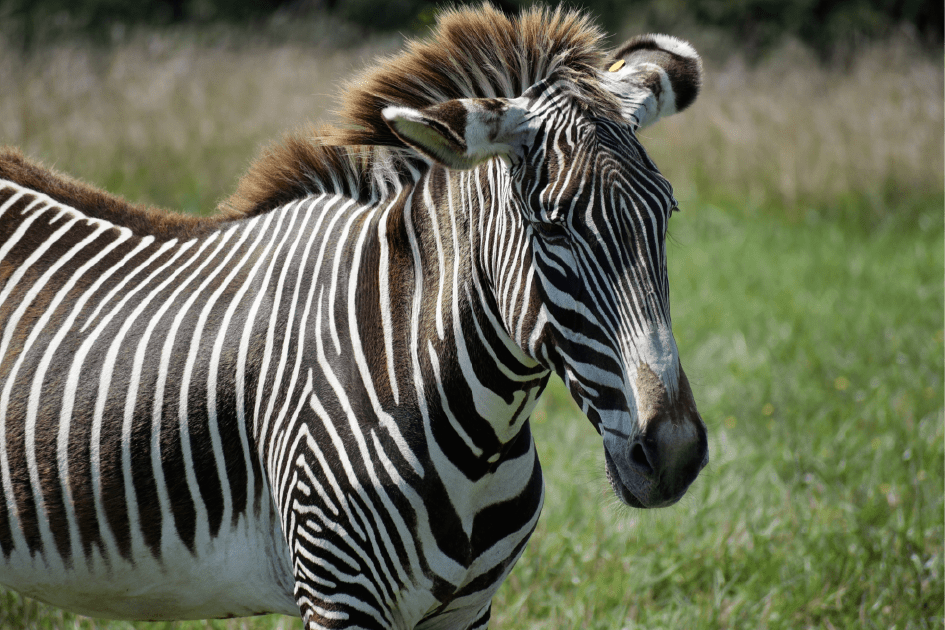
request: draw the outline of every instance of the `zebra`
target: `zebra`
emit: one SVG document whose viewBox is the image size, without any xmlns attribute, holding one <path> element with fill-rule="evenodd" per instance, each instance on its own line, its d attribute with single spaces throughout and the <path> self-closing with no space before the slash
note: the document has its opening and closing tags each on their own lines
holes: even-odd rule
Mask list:
<svg viewBox="0 0 945 630">
<path fill-rule="evenodd" d="M 639 142 L 635 131 L 692 104 L 702 83 L 702 62 L 690 44 L 666 35 L 642 35 L 608 53 L 598 26 L 580 12 L 541 8 L 510 17 L 488 5 L 444 10 L 431 37 L 365 70 L 343 89 L 340 126 L 323 125 L 273 144 L 255 161 L 214 217 L 193 218 L 135 205 L 35 163 L 13 148 L 0 152 L 0 584 L 51 604 L 91 616 L 136 620 L 217 618 L 268 613 L 301 614 L 306 628 L 486 628 L 493 596 L 524 550 L 545 498 L 541 470 L 528 419 L 553 372 L 561 377 L 581 410 L 602 437 L 606 477 L 620 501 L 637 509 L 663 507 L 678 501 L 708 461 L 707 432 L 681 364 L 671 328 L 665 244 L 669 216 L 678 208 L 671 188 Z"/>
</svg>

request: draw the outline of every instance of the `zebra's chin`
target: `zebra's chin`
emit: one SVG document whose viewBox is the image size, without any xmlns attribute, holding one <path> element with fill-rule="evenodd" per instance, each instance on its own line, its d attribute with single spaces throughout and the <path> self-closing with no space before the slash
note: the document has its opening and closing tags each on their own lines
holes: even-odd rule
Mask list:
<svg viewBox="0 0 945 630">
<path fill-rule="evenodd" d="M 614 462 L 609 452 L 604 448 L 605 463 L 604 468 L 608 480 L 616 496 L 625 504 L 631 507 L 645 509 L 649 507 L 636 497 L 627 485 L 621 479 Z"/>
<path fill-rule="evenodd" d="M 679 501 L 685 493 L 686 489 L 670 497 L 663 497 L 657 484 L 650 480 L 641 477 L 626 482 L 620 474 L 619 469 L 609 451 L 604 447 L 605 461 L 605 473 L 616 496 L 625 504 L 634 508 L 646 509 L 668 507 Z"/>
</svg>

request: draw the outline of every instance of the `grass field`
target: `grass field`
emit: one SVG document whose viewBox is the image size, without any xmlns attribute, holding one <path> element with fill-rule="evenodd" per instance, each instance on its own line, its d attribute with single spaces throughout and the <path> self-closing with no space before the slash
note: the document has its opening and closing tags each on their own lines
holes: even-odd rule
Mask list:
<svg viewBox="0 0 945 630">
<path fill-rule="evenodd" d="M 680 505 L 655 513 L 619 507 L 604 481 L 600 439 L 558 386 L 546 395 L 532 421 L 548 485 L 544 515 L 525 555 L 493 603 L 494 627 L 511 629 L 760 628 L 942 628 L 945 615 L 943 531 L 945 462 L 943 239 L 942 71 L 940 63 L 914 58 L 906 46 L 892 45 L 865 53 L 861 62 L 843 71 L 815 66 L 798 50 L 754 68 L 737 58 L 711 61 L 704 95 L 692 110 L 645 132 L 644 141 L 676 189 L 684 210 L 671 221 L 670 268 L 674 328 L 681 355 L 710 434 L 711 463 Z M 209 43 L 182 36 L 138 34 L 112 50 L 62 44 L 27 60 L 0 48 L 0 76 L 13 77 L 16 93 L 0 87 L 0 143 L 20 145 L 31 155 L 130 198 L 177 208 L 204 211 L 229 192 L 259 143 L 330 109 L 331 84 L 390 42 L 370 42 L 353 49 Z M 300 628 L 298 620 L 282 617 L 168 624 L 133 624 L 83 619 L 0 590 L 0 628 L 193 630 Z"/>
</svg>

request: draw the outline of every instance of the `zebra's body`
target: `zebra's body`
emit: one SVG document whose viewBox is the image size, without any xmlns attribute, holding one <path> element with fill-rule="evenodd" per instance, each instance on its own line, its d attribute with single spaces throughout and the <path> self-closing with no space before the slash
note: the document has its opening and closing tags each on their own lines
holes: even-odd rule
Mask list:
<svg viewBox="0 0 945 630">
<path fill-rule="evenodd" d="M 553 369 L 559 373 L 604 438 L 608 477 L 622 500 L 642 508 L 675 502 L 705 463 L 705 434 L 681 370 L 670 331 L 664 241 L 673 195 L 623 119 L 640 125 L 684 105 L 654 52 L 697 63 L 689 47 L 667 38 L 627 47 L 617 57 L 631 59 L 642 50 L 647 60 L 585 87 L 565 58 L 593 34 L 577 16 L 535 12 L 522 23 L 546 29 L 552 42 L 530 42 L 540 62 L 506 90 L 516 99 L 436 99 L 426 108 L 369 92 L 352 109 L 374 102 L 371 117 L 342 144 L 393 144 L 362 157 L 290 144 L 259 163 L 241 187 L 242 210 L 203 220 L 173 220 L 110 200 L 9 153 L 0 158 L 0 471 L 0 582 L 45 601 L 97 616 L 149 619 L 199 618 L 301 610 L 309 628 L 482 628 L 488 623 L 490 599 L 517 560 L 537 521 L 543 497 L 540 467 L 527 420 Z M 485 6 L 483 18 L 455 11 L 445 31 L 515 32 L 519 27 Z M 468 96 L 490 96 L 490 81 L 482 76 Z M 597 94 L 608 103 L 596 110 L 581 100 Z M 619 98 L 605 96 L 611 81 Z"/>
<path fill-rule="evenodd" d="M 3 319 L 4 340 L 26 327 L 18 313 L 34 306 L 28 291 L 63 295 L 44 311 L 69 327 L 34 325 L 4 377 L 2 427 L 21 423 L 12 410 L 25 410 L 23 446 L 9 438 L 0 453 L 4 485 L 17 508 L 1 526 L 12 534 L 0 538 L 13 552 L 2 571 L 27 593 L 82 612 L 136 618 L 199 618 L 294 608 L 289 553 L 272 502 L 299 501 L 304 486 L 337 511 L 329 518 L 345 531 L 384 533 L 364 551 L 391 556 L 405 549 L 410 569 L 443 580 L 440 591 L 462 588 L 470 564 L 497 541 L 482 524 L 473 533 L 476 506 L 509 493 L 512 535 L 496 566 L 502 578 L 535 525 L 542 496 L 534 446 L 523 424 L 547 379 L 547 370 L 506 360 L 509 381 L 483 374 L 491 392 L 509 392 L 510 401 L 484 400 L 473 389 L 453 406 L 472 405 L 509 427 L 506 434 L 476 444 L 468 420 L 455 434 L 468 449 L 465 457 L 454 451 L 446 470 L 436 470 L 444 455 L 423 452 L 428 439 L 406 440 L 394 417 L 425 417 L 424 431 L 436 431 L 417 397 L 427 384 L 409 372 L 391 374 L 386 363 L 368 366 L 363 345 L 391 345 L 391 355 L 429 364 L 443 383 L 468 378 L 457 365 L 432 366 L 437 353 L 420 353 L 436 344 L 440 353 L 510 355 L 509 349 L 455 341 L 463 323 L 450 308 L 419 313 L 423 292 L 441 292 L 445 277 L 453 303 L 460 299 L 451 280 L 460 270 L 443 269 L 420 282 L 388 282 L 387 296 L 356 292 L 359 281 L 375 287 L 383 269 L 410 276 L 436 256 L 421 250 L 417 234 L 400 234 L 408 249 L 388 247 L 382 262 L 379 233 L 403 232 L 413 212 L 429 209 L 410 201 L 425 189 L 404 193 L 391 203 L 362 206 L 340 196 L 319 195 L 267 214 L 219 227 L 196 239 L 159 241 L 87 217 L 49 198 L 6 183 L 0 229 L 27 226 L 5 242 L 19 277 L 5 277 L 5 304 L 18 308 Z M 457 516 L 444 545 L 431 544 L 432 531 L 414 541 L 405 522 L 378 523 L 381 507 L 396 518 L 401 512 L 380 492 L 352 509 L 337 494 L 339 481 L 362 489 L 400 483 L 410 479 L 413 493 L 402 498 L 428 529 L 427 504 L 453 504 Z M 90 454 L 91 475 L 71 475 L 55 464 L 69 448 L 86 449 L 98 443 L 99 455 Z M 61 587 L 87 584 L 104 569 L 121 576 L 60 602 L 48 593 L 50 575 L 62 580 Z M 396 601 L 398 588 L 418 589 L 402 576 L 383 575 L 382 567 L 358 568 L 386 585 Z M 39 395 L 63 411 L 56 426 L 36 427 Z M 31 474 L 22 492 L 10 483 L 11 456 L 24 461 Z M 232 379 L 233 400 L 219 401 L 214 386 L 223 377 Z M 466 315 L 466 327 L 490 328 L 489 315 Z M 505 461 L 491 461 L 502 447 L 515 449 Z M 407 467 L 391 476 L 384 469 L 392 460 Z M 338 282 L 337 266 L 352 270 L 348 282 Z M 259 387 L 237 387 L 252 371 Z M 151 446 L 131 458 L 132 443 Z M 43 273 L 35 283 L 22 282 L 22 275 Z M 86 456 L 65 453 L 66 461 L 83 462 Z M 363 467 L 336 469 L 350 458 Z M 44 333 L 58 337 L 47 343 L 34 338 Z M 144 586 L 151 582 L 131 599 L 125 590 Z M 295 477 L 311 469 L 318 480 Z M 358 425 L 373 413 L 377 423 Z M 66 329 L 71 347 L 61 347 Z M 49 244 L 72 254 L 50 252 Z M 396 339 L 391 330 L 410 330 Z"/>
</svg>

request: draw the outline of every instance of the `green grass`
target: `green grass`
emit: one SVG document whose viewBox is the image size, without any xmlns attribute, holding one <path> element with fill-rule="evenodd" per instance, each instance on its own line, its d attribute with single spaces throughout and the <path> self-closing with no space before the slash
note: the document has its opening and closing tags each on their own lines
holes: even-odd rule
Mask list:
<svg viewBox="0 0 945 630">
<path fill-rule="evenodd" d="M 746 219 L 712 206 L 691 205 L 673 219 L 670 259 L 674 328 L 683 361 L 710 432 L 711 463 L 679 506 L 646 513 L 618 506 L 603 476 L 600 439 L 557 382 L 534 413 L 534 432 L 548 483 L 544 513 L 526 553 L 494 602 L 494 627 L 539 629 L 732 628 L 942 628 L 943 615 L 943 327 L 943 237 L 941 199 L 932 198 L 915 224 L 892 220 L 882 229 L 866 231 L 837 222 L 791 224 L 775 218 Z M 133 624 L 83 620 L 5 593 L 0 627 L 193 630 L 198 628 L 268 630 L 299 628 L 298 620 L 282 617 L 206 622 Z"/>
</svg>

